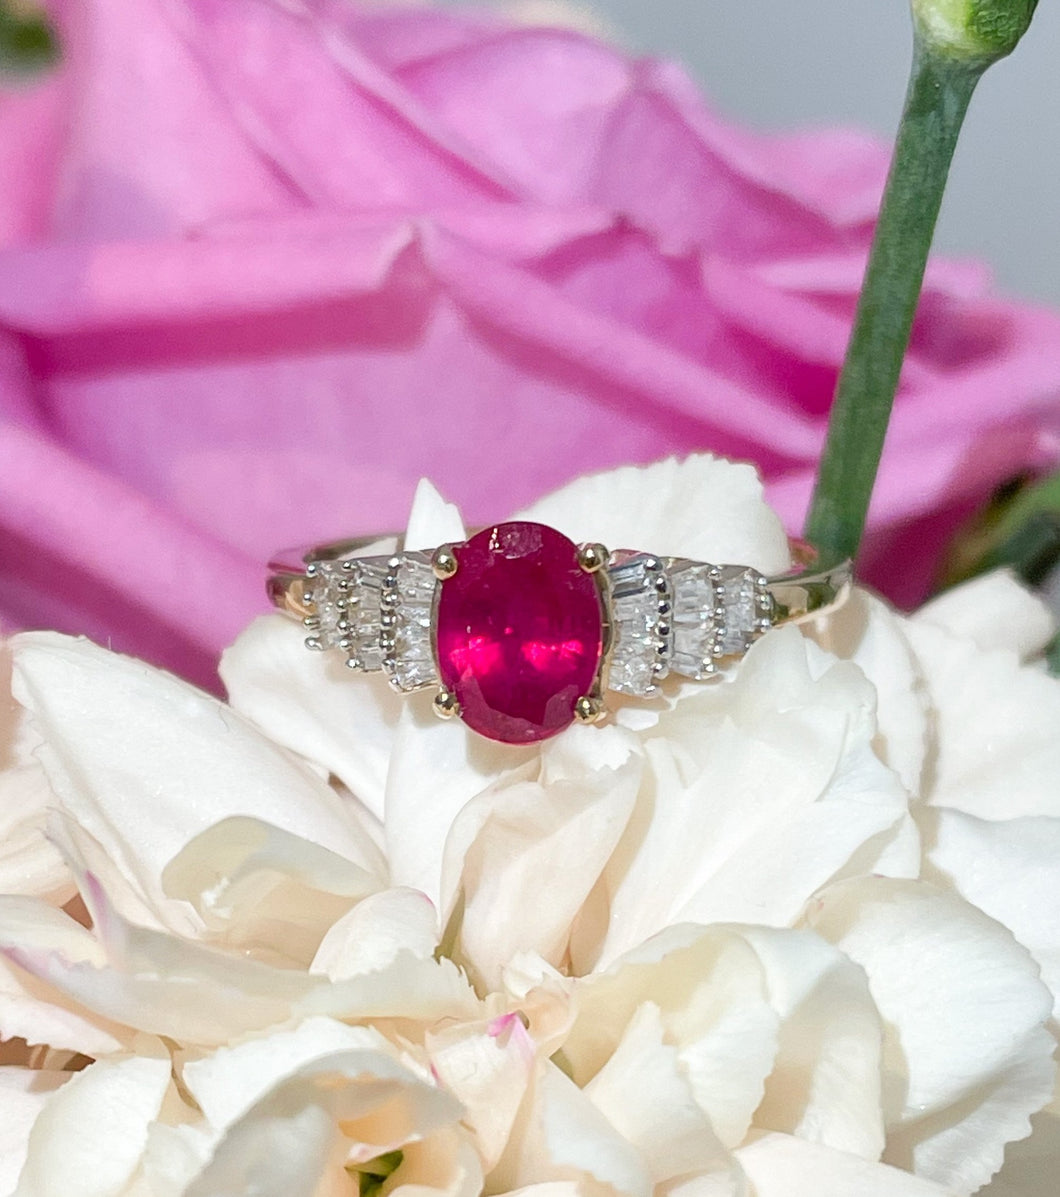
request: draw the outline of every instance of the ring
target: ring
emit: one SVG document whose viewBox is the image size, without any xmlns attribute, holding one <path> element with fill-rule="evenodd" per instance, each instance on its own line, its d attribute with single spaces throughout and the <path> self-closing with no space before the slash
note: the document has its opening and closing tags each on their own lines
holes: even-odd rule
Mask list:
<svg viewBox="0 0 1060 1197">
<path fill-rule="evenodd" d="M 435 686 L 434 711 L 442 717 L 460 716 L 476 733 L 503 743 L 526 744 L 549 738 L 576 721 L 593 723 L 605 716 L 604 694 L 608 691 L 647 699 L 668 674 L 702 682 L 717 677 L 762 635 L 776 626 L 828 613 L 844 603 L 852 583 L 851 561 L 825 562 L 806 542 L 791 541 L 794 571 L 770 578 L 747 566 L 722 565 L 631 550 L 610 551 L 597 542 L 578 545 L 550 527 L 532 522 L 507 522 L 484 528 L 462 543 L 444 544 L 431 551 L 404 551 L 392 536 L 341 541 L 281 556 L 271 564 L 267 591 L 273 604 L 305 625 L 309 649 L 342 651 L 351 670 L 385 673 L 393 688 L 405 694 Z"/>
</svg>

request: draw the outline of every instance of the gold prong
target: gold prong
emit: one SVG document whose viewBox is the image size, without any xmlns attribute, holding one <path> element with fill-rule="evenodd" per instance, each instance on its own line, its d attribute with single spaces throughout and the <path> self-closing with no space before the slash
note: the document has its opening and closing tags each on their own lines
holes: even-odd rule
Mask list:
<svg viewBox="0 0 1060 1197">
<path fill-rule="evenodd" d="M 455 694 L 448 690 L 443 688 L 436 695 L 433 701 L 433 711 L 439 718 L 448 719 L 459 716 L 461 709 Z"/>
<path fill-rule="evenodd" d="M 458 562 L 451 544 L 443 544 L 434 550 L 431 561 L 432 570 L 437 578 L 444 581 L 450 578 L 457 572 Z"/>
<path fill-rule="evenodd" d="M 610 554 L 604 545 L 592 542 L 582 544 L 578 548 L 578 563 L 585 572 L 593 573 L 603 568 L 608 562 Z"/>
<path fill-rule="evenodd" d="M 604 717 L 606 712 L 602 700 L 592 696 L 583 696 L 578 698 L 575 704 L 575 715 L 577 720 L 582 723 L 589 724 L 597 722 Z"/>
</svg>

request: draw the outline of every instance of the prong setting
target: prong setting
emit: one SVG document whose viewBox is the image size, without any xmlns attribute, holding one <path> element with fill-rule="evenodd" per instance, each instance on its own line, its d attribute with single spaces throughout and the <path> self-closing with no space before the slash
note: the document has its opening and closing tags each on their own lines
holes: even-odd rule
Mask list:
<svg viewBox="0 0 1060 1197">
<path fill-rule="evenodd" d="M 584 724 L 595 724 L 605 717 L 606 711 L 602 701 L 598 696 L 586 695 L 578 698 L 575 703 L 574 710 L 575 716 L 578 722 Z"/>
<path fill-rule="evenodd" d="M 461 711 L 460 705 L 454 693 L 447 689 L 443 688 L 438 691 L 433 700 L 433 710 L 435 715 L 444 720 L 448 720 L 460 715 Z"/>
<path fill-rule="evenodd" d="M 437 547 L 431 557 L 431 567 L 435 577 L 444 582 L 455 575 L 459 566 L 452 544 L 444 544 Z"/>
<path fill-rule="evenodd" d="M 577 551 L 578 564 L 586 573 L 594 573 L 602 569 L 609 563 L 610 553 L 604 545 L 596 542 L 588 542 L 580 545 Z"/>
</svg>

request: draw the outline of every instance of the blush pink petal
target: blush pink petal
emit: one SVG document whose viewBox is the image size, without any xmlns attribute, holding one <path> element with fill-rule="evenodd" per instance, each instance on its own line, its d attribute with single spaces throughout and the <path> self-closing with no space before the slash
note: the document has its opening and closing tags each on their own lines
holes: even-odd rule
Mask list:
<svg viewBox="0 0 1060 1197">
<path fill-rule="evenodd" d="M 222 97 L 202 79 L 194 47 L 179 35 L 176 19 L 180 8 L 163 0 L 143 0 L 133 18 L 123 0 L 94 0 L 81 6 L 69 6 L 60 25 L 67 60 L 61 71 L 67 76 L 70 99 L 60 118 L 65 143 L 53 201 L 53 234 L 61 238 L 81 240 L 119 236 L 166 236 L 204 221 L 228 216 L 283 212 L 298 200 L 289 186 L 241 135 L 233 124 Z"/>
<path fill-rule="evenodd" d="M 82 630 L 204 680 L 232 632 L 262 608 L 264 562 L 275 548 L 403 525 L 417 478 L 429 474 L 475 523 L 494 521 L 585 471 L 704 449 L 756 462 L 793 531 L 802 519 L 887 161 L 884 147 L 854 131 L 762 137 L 715 116 L 680 67 L 639 59 L 573 31 L 510 25 L 494 11 L 359 7 L 342 0 L 140 0 L 133 15 L 121 0 L 56 3 L 65 56 L 54 75 L 0 93 L 0 168 L 15 181 L 0 198 L 0 612 L 4 624 Z M 941 533 L 1009 476 L 1060 459 L 1060 319 L 994 298 L 981 268 L 942 262 L 931 265 L 872 515 L 865 562 L 896 596 L 919 597 L 935 565 Z"/>
<path fill-rule="evenodd" d="M 0 507 L 5 521 L 0 533 L 0 555 L 5 567 L 0 577 L 0 603 L 7 616 L 27 625 L 44 623 L 85 632 L 119 650 L 136 650 L 204 684 L 214 683 L 214 663 L 219 641 L 232 640 L 243 624 L 243 613 L 256 605 L 261 582 L 256 560 L 242 558 L 136 493 L 132 488 L 78 460 L 41 433 L 9 424 L 0 426 Z M 210 585 L 192 584 L 192 579 L 208 579 Z"/>
</svg>

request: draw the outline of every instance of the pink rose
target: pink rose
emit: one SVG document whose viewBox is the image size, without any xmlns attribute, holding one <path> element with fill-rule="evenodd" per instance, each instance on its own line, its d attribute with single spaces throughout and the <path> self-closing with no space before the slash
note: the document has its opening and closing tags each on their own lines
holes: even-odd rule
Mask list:
<svg viewBox="0 0 1060 1197">
<path fill-rule="evenodd" d="M 762 138 L 716 118 L 679 67 L 627 57 L 576 32 L 510 26 L 489 15 L 400 8 L 366 11 L 341 0 L 83 0 L 58 11 L 67 57 L 57 74 L 0 100 L 0 611 L 5 623 L 77 629 L 207 681 L 217 652 L 262 604 L 263 562 L 274 547 L 403 524 L 416 478 L 428 473 L 477 521 L 499 516 L 585 470 L 702 448 L 757 462 L 792 528 L 800 525 L 887 159 L 883 148 L 854 133 Z M 993 298 L 979 268 L 935 264 L 917 328 L 874 508 L 869 572 L 899 600 L 920 592 L 944 531 L 1008 475 L 1056 460 L 1060 422 L 1060 319 Z"/>
</svg>

